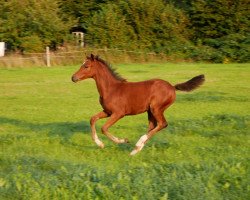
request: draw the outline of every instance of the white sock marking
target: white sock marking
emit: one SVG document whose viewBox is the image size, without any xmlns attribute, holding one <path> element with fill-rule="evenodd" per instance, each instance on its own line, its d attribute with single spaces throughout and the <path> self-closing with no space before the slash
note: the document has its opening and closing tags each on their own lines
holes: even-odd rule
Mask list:
<svg viewBox="0 0 250 200">
<path fill-rule="evenodd" d="M 94 137 L 95 144 L 96 143 L 99 147 L 104 148 L 104 145 L 102 141 L 101 142 L 97 136 L 96 134 Z"/>
<path fill-rule="evenodd" d="M 146 134 L 142 136 L 141 137 L 136 144 L 137 147 L 144 146 L 144 144 L 148 138 L 148 136 Z"/>
<path fill-rule="evenodd" d="M 136 144 L 136 148 L 129 154 L 133 156 L 134 155 L 140 151 L 141 151 L 144 146 L 145 143 L 148 138 L 148 137 L 146 134 L 142 136 L 141 137 Z"/>
<path fill-rule="evenodd" d="M 133 150 L 130 154 L 132 156 L 136 154 L 137 153 L 139 152 L 137 150 Z"/>
</svg>

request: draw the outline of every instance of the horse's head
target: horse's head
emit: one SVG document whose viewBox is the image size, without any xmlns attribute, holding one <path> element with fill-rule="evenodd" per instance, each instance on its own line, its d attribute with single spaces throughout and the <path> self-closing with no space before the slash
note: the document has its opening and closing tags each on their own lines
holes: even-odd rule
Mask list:
<svg viewBox="0 0 250 200">
<path fill-rule="evenodd" d="M 96 66 L 94 65 L 95 63 L 95 57 L 92 53 L 90 56 L 88 56 L 84 63 L 83 63 L 78 71 L 73 74 L 72 79 L 73 82 L 77 82 L 81 80 L 87 79 L 88 78 L 92 78 L 96 73 Z"/>
</svg>

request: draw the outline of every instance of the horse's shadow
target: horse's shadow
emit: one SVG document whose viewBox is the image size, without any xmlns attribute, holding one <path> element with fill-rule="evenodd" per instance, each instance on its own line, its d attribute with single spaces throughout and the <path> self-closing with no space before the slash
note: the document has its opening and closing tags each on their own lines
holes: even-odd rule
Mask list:
<svg viewBox="0 0 250 200">
<path fill-rule="evenodd" d="M 87 148 L 99 148 L 94 145 L 88 145 L 87 146 L 74 143 L 71 139 L 71 138 L 75 133 L 88 134 L 90 139 L 91 137 L 91 131 L 90 126 L 88 121 L 68 122 L 70 121 L 62 122 L 53 122 L 49 123 L 29 122 L 24 120 L 8 118 L 9 117 L 0 117 L 0 126 L 5 124 L 8 125 L 15 126 L 21 128 L 22 130 L 26 130 L 31 131 L 38 134 L 45 134 L 52 138 L 55 137 L 59 137 L 61 141 L 64 145 L 74 146 L 74 148 L 79 148 L 80 150 L 84 146 Z M 130 142 L 127 144 L 120 144 L 116 145 L 116 148 L 120 151 L 129 151 L 133 149 L 137 139 L 133 141 L 129 140 Z M 101 138 L 107 147 L 109 146 L 113 146 L 114 144 L 108 140 L 109 139 L 101 135 Z M 164 142 L 159 142 L 159 140 L 157 146 L 167 147 L 167 149 L 169 145 Z M 141 135 L 138 135 L 138 140 L 145 130 L 144 130 L 141 125 L 138 129 L 140 129 Z M 18 134 L 17 138 L 27 137 L 25 133 L 21 134 Z M 146 145 L 150 147 L 150 146 L 155 145 L 155 141 L 149 143 L 151 144 Z M 7 137 L 14 137 L 12 136 L 14 135 L 9 133 Z M 97 130 L 101 128 L 100 127 L 96 126 Z M 135 131 L 137 132 L 138 131 L 135 127 Z"/>
<path fill-rule="evenodd" d="M 66 121 L 68 122 L 61 122 L 41 123 L 30 122 L 26 121 L 17 119 L 13 119 L 5 117 L 0 117 L 0 125 L 2 125 L 6 124 L 22 128 L 22 129 L 27 130 L 27 129 L 34 132 L 41 133 L 45 133 L 49 135 L 47 136 L 53 137 L 58 136 L 63 139 L 68 140 L 74 133 L 79 132 L 83 133 L 84 134 L 88 134 L 90 133 L 90 129 L 89 122 L 84 121 L 72 122 Z"/>
</svg>

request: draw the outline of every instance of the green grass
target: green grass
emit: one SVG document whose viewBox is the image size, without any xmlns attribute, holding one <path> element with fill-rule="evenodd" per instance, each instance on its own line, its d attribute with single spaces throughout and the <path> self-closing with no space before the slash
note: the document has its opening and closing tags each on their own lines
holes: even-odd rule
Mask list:
<svg viewBox="0 0 250 200">
<path fill-rule="evenodd" d="M 186 64 L 126 64 L 117 66 L 120 73 L 130 81 L 136 81 L 154 78 L 162 78 L 174 84 L 185 81 L 203 72 L 206 76 L 205 85 L 191 93 L 178 92 L 176 102 L 164 113 L 170 126 L 157 134 L 151 139 L 140 153 L 133 157 L 129 155 L 137 140 L 147 131 L 147 114 L 125 117 L 109 130 L 116 136 L 130 138 L 130 144 L 115 145 L 100 133 L 100 128 L 105 120 L 98 121 L 97 126 L 98 134 L 106 145 L 104 149 L 99 149 L 91 139 L 89 123 L 90 117 L 101 110 L 98 94 L 93 80 L 87 80 L 74 85 L 70 79 L 72 74 L 77 70 L 78 66 L 59 68 L 0 69 L 0 199 L 130 199 L 188 199 L 193 200 L 202 199 L 217 200 L 222 199 L 245 200 L 250 198 L 250 172 L 249 168 L 250 142 L 249 138 L 250 84 L 250 64 Z"/>
</svg>

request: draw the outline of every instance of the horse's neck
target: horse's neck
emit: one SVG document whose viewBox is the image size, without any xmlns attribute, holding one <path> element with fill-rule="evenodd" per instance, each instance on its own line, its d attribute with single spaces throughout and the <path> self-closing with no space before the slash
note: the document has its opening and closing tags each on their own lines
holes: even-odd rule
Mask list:
<svg viewBox="0 0 250 200">
<path fill-rule="evenodd" d="M 98 91 L 101 97 L 104 97 L 109 94 L 109 93 L 120 81 L 115 78 L 105 66 L 100 66 L 100 70 L 99 68 L 98 72 L 94 78 L 95 81 L 97 86 Z"/>
</svg>

